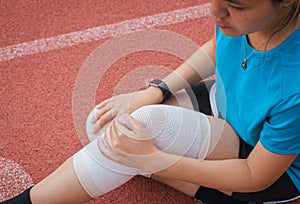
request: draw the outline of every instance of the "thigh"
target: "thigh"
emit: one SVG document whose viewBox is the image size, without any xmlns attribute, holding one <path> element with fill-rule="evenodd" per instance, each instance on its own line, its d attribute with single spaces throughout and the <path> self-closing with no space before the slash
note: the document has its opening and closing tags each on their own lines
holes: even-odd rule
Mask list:
<svg viewBox="0 0 300 204">
<path fill-rule="evenodd" d="M 209 153 L 206 159 L 209 160 L 234 159 L 235 159 L 239 157 L 239 153 L 240 139 L 239 137 L 229 123 L 222 119 L 217 118 L 210 116 L 208 116 L 208 117 L 210 121 L 211 135 L 211 142 L 209 150 Z"/>
<path fill-rule="evenodd" d="M 223 159 L 238 158 L 239 150 L 239 137 L 233 129 L 225 120 L 209 116 L 212 115 L 212 110 L 210 105 L 209 92 L 211 88 L 215 82 L 214 80 L 210 80 L 197 83 L 186 89 L 176 93 L 165 104 L 179 106 L 185 108 L 191 109 L 197 111 L 199 111 L 207 115 L 209 119 L 211 128 L 211 142 L 209 152 L 207 159 L 215 160 L 218 159 Z"/>
<path fill-rule="evenodd" d="M 210 122 L 211 126 L 211 142 L 209 152 L 207 159 L 214 160 L 221 159 L 225 159 L 238 158 L 239 152 L 239 139 L 230 125 L 223 120 L 211 117 L 209 117 Z M 168 185 L 190 196 L 194 196 L 198 190 L 200 186 L 194 184 L 176 180 L 163 177 L 159 177 L 154 175 L 153 174 L 151 178 L 160 182 Z M 230 195 L 232 192 L 222 192 Z"/>
<path fill-rule="evenodd" d="M 194 184 L 178 180 L 168 178 L 164 177 L 157 176 L 153 174 L 152 176 L 151 174 L 151 179 L 155 179 L 154 180 L 167 185 L 189 196 L 194 197 L 196 193 L 199 188 L 199 186 Z"/>
<path fill-rule="evenodd" d="M 193 184 L 182 181 L 177 180 L 164 177 L 157 176 L 153 174 L 152 173 L 151 178 L 159 182 L 167 185 L 189 196 L 194 196 L 200 186 Z M 171 96 L 169 100 L 165 101 L 164 104 L 168 105 L 179 106 L 188 109 L 195 110 L 194 105 L 190 96 L 190 93 L 186 90 L 182 90 L 180 91 L 179 91 L 175 94 Z"/>
<path fill-rule="evenodd" d="M 211 130 L 211 140 L 208 157 L 206 158 L 212 160 L 223 159 L 238 158 L 239 150 L 239 138 L 235 132 L 227 122 L 221 119 L 216 118 L 208 116 L 210 122 Z M 201 112 L 206 112 L 207 114 L 211 114 L 211 110 L 209 104 L 209 86 L 202 84 L 198 84 L 192 88 L 199 91 L 193 95 L 198 99 L 197 102 L 193 102 L 193 96 L 191 97 L 189 91 L 184 90 L 177 93 L 169 100 L 165 104 L 179 106 L 185 108 L 196 110 L 201 109 Z M 159 177 L 152 175 L 153 179 L 170 186 L 190 196 L 194 196 L 199 188 L 199 185 L 197 185 L 185 182 L 167 178 Z M 206 97 L 201 97 L 202 93 Z M 198 103 L 199 106 L 195 107 Z M 226 192 L 229 194 L 231 192 Z M 201 101 L 198 100 L 205 100 Z"/>
</svg>

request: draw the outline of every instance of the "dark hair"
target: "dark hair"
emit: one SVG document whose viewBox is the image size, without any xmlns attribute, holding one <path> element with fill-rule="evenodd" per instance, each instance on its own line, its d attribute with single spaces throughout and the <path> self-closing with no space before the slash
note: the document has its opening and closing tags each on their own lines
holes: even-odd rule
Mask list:
<svg viewBox="0 0 300 204">
<path fill-rule="evenodd" d="M 291 11 L 290 10 L 288 17 L 284 19 L 279 28 L 274 31 L 269 38 L 265 46 L 265 50 L 267 48 L 268 44 L 274 35 L 282 30 L 290 23 L 297 23 L 297 20 L 299 16 L 300 12 L 300 0 L 295 0 L 292 6 Z M 271 0 L 272 4 L 273 4 L 274 8 L 278 8 L 278 7 L 284 0 Z"/>
<path fill-rule="evenodd" d="M 290 12 L 286 19 L 284 20 L 279 28 L 274 34 L 280 31 L 284 28 L 290 23 L 296 23 L 300 13 L 300 0 L 295 0 L 293 4 Z M 285 0 L 271 0 L 272 3 L 275 8 L 279 6 L 279 4 L 283 2 Z"/>
<path fill-rule="evenodd" d="M 265 45 L 265 50 L 266 50 L 269 43 L 273 36 L 277 33 L 284 29 L 289 23 L 293 23 L 296 24 L 300 13 L 300 0 L 295 0 L 295 1 L 292 6 L 291 11 L 290 10 L 289 14 L 285 20 L 284 18 L 284 20 L 278 29 L 277 29 L 272 33 L 267 42 Z M 273 4 L 274 8 L 278 8 L 278 7 L 284 0 L 271 0 L 272 4 Z M 264 63 L 265 56 L 264 54 L 264 58 L 262 63 Z"/>
</svg>

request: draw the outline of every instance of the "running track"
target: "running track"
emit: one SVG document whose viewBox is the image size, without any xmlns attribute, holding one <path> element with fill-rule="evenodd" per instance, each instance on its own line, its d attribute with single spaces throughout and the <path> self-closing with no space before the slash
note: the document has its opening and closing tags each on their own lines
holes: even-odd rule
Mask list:
<svg viewBox="0 0 300 204">
<path fill-rule="evenodd" d="M 23 0 L 0 1 L 0 97 L 0 134 L 1 138 L 0 149 L 0 201 L 19 193 L 27 187 L 39 181 L 59 166 L 63 161 L 81 148 L 85 142 L 74 122 L 74 91 L 78 77 L 87 58 L 98 47 L 104 45 L 107 41 L 145 29 L 156 29 L 175 32 L 200 45 L 213 35 L 214 24 L 208 14 L 207 1 L 179 0 L 159 0 L 154 2 L 150 0 L 137 0 L 133 1 L 123 0 L 108 1 L 102 0 L 71 1 Z M 122 82 L 123 78 L 138 68 L 155 65 L 169 69 L 174 69 L 183 61 L 167 53 L 156 51 L 143 50 L 135 53 L 131 53 L 121 57 L 107 69 L 97 88 L 95 98 L 91 98 L 94 105 L 111 96 L 116 92 L 116 87 L 121 87 L 119 92 L 123 92 L 131 85 L 129 81 Z M 89 203 L 196 203 L 195 200 L 166 186 L 142 177 L 137 177 L 121 187 L 102 197 Z"/>
</svg>

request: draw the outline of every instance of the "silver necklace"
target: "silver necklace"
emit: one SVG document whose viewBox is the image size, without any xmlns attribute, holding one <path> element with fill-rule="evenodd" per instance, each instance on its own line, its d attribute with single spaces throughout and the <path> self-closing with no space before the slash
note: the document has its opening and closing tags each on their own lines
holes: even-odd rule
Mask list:
<svg viewBox="0 0 300 204">
<path fill-rule="evenodd" d="M 246 54 L 246 42 L 247 38 L 244 42 L 244 58 L 241 63 L 241 66 L 243 70 L 246 70 L 247 68 L 247 60 L 253 55 L 256 50 L 256 49 L 253 48 L 253 50 L 247 57 Z M 264 43 L 260 45 L 257 49 L 257 50 L 261 48 L 261 47 L 267 43 L 268 42 L 264 42 Z"/>
</svg>

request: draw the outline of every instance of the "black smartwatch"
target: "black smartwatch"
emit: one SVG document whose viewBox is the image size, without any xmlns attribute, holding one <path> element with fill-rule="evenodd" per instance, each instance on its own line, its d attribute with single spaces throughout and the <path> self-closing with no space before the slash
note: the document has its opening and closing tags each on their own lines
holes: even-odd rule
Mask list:
<svg viewBox="0 0 300 204">
<path fill-rule="evenodd" d="M 148 87 L 151 86 L 159 88 L 162 92 L 163 96 L 163 101 L 161 103 L 169 99 L 172 94 L 169 89 L 166 83 L 158 79 L 154 79 L 152 80 L 148 83 Z"/>
</svg>

